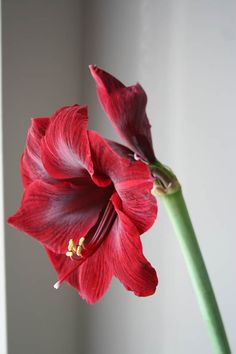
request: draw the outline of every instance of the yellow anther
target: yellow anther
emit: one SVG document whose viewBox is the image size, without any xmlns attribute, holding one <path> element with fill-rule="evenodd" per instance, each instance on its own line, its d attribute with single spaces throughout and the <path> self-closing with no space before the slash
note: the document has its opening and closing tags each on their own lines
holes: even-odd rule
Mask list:
<svg viewBox="0 0 236 354">
<path fill-rule="evenodd" d="M 79 241 L 79 243 L 77 247 L 76 252 L 77 256 L 81 256 L 82 249 L 84 248 L 83 243 L 84 245 L 85 238 L 83 237 L 81 237 Z"/>
<path fill-rule="evenodd" d="M 68 257 L 72 257 L 73 256 L 73 252 L 72 251 L 68 251 L 67 253 L 66 251 L 66 256 Z"/>
<path fill-rule="evenodd" d="M 82 248 L 83 247 L 79 245 L 78 247 L 77 245 L 77 249 L 76 252 L 77 256 L 81 256 Z"/>
<path fill-rule="evenodd" d="M 83 246 L 85 239 L 84 237 L 81 237 L 79 241 L 79 246 Z"/>
<path fill-rule="evenodd" d="M 73 239 L 70 239 L 68 245 L 68 251 L 74 251 L 75 247 L 75 245 Z"/>
<path fill-rule="evenodd" d="M 74 239 L 70 239 L 68 245 L 68 251 L 66 252 L 66 256 L 71 257 L 76 253 L 77 256 L 81 256 L 81 253 L 84 247 L 83 245 L 85 240 L 84 236 L 83 238 L 82 236 L 79 241 L 79 244 L 76 246 L 73 240 Z"/>
</svg>

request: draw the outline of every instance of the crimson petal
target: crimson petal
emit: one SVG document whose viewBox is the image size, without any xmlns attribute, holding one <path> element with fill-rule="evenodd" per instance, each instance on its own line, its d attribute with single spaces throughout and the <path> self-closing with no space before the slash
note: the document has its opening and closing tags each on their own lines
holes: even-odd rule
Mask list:
<svg viewBox="0 0 236 354">
<path fill-rule="evenodd" d="M 151 131 L 151 127 L 146 114 L 146 110 L 147 96 L 140 84 L 127 87 L 110 74 L 102 70 L 95 66 L 91 65 L 89 67 L 97 86 L 97 90 L 101 105 L 115 128 L 131 149 L 145 161 L 151 163 L 156 160 L 152 145 Z"/>
<path fill-rule="evenodd" d="M 107 203 L 111 194 L 111 187 L 103 188 L 99 188 L 91 182 L 83 185 L 76 185 L 66 182 L 55 185 L 51 185 L 38 180 L 29 185 L 24 193 L 21 206 L 15 215 L 11 216 L 7 221 L 14 227 L 27 233 L 40 241 L 45 246 L 57 253 L 66 253 L 69 240 L 72 239 L 78 244 L 79 239 L 87 234 L 96 222 L 101 211 Z"/>
<path fill-rule="evenodd" d="M 111 281 L 113 273 L 112 272 L 112 268 L 109 261 L 108 261 L 105 248 L 106 248 L 106 240 L 99 249 L 80 266 L 79 273 L 80 295 L 89 303 L 94 303 L 98 301 L 105 293 L 107 291 Z M 73 284 L 73 278 L 69 280 L 70 284 L 74 285 Z"/>
<path fill-rule="evenodd" d="M 56 112 L 52 118 L 50 125 L 46 133 L 41 146 L 42 160 L 45 167 L 51 176 L 58 179 L 68 179 L 82 177 L 89 177 L 88 173 L 93 173 L 93 166 L 90 154 L 89 144 L 87 134 L 87 124 L 88 122 L 87 107 L 83 106 L 75 105 L 73 106 L 65 107 Z"/>
<path fill-rule="evenodd" d="M 31 126 L 28 131 L 25 150 L 22 156 L 21 161 L 21 174 L 24 187 L 26 187 L 32 182 L 37 179 L 41 179 L 47 182 L 51 183 L 55 183 L 55 180 L 51 177 L 49 175 L 47 171 L 42 164 L 40 150 L 41 140 L 45 134 L 46 130 L 49 126 L 50 120 L 49 118 L 33 118 L 32 121 Z"/>
<path fill-rule="evenodd" d="M 137 227 L 139 232 L 142 233 L 149 229 L 155 221 L 157 214 L 157 204 L 156 199 L 152 196 L 151 191 L 153 184 L 153 180 L 147 165 L 140 161 L 131 161 L 125 153 L 125 151 L 129 152 L 129 150 L 119 144 L 105 140 L 97 133 L 90 130 L 88 134 L 90 143 L 92 158 L 94 162 L 94 168 L 97 174 L 102 173 L 108 176 L 114 184 L 116 190 L 122 201 L 123 211 L 132 221 Z"/>
<path fill-rule="evenodd" d="M 118 215 L 118 216 L 112 228 L 108 238 L 111 258 L 113 266 L 114 275 L 122 282 L 126 289 L 134 292 L 138 296 L 147 296 L 151 295 L 155 292 L 158 281 L 155 269 L 150 264 L 144 256 L 142 250 L 142 246 L 138 230 L 128 217 L 123 213 L 120 201 L 118 196 L 114 194 L 112 201 Z"/>
<path fill-rule="evenodd" d="M 76 267 L 76 261 L 72 261 L 67 257 L 63 255 L 53 253 L 49 250 L 47 250 L 48 255 L 54 267 L 58 274 L 59 279 L 64 277 L 67 273 L 70 274 L 65 280 L 72 286 L 77 289 L 81 297 L 91 304 L 96 302 L 104 295 L 108 288 L 110 284 L 112 277 L 112 268 L 107 260 L 106 255 L 105 242 L 94 254 L 83 262 L 80 266 Z"/>
</svg>

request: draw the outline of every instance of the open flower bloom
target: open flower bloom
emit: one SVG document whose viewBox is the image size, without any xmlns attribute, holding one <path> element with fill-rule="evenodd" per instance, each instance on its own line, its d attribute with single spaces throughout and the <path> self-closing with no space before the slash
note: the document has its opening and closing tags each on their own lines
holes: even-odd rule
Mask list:
<svg viewBox="0 0 236 354">
<path fill-rule="evenodd" d="M 143 254 L 140 235 L 150 228 L 156 217 L 157 210 L 156 201 L 150 192 L 153 182 L 147 166 L 142 161 L 131 161 L 127 157 L 130 151 L 122 145 L 103 139 L 97 132 L 87 130 L 87 107 L 75 105 L 60 109 L 50 118 L 39 118 L 33 119 L 28 134 L 26 146 L 21 162 L 21 171 L 24 187 L 24 193 L 19 210 L 7 220 L 10 224 L 35 238 L 45 247 L 50 259 L 58 274 L 57 288 L 64 280 L 71 284 L 87 302 L 93 303 L 100 299 L 109 287 L 112 276 L 116 277 L 122 282 L 126 289 L 133 291 L 137 296 L 148 296 L 155 292 L 157 281 L 156 273 Z"/>
<path fill-rule="evenodd" d="M 127 144 L 130 149 L 139 157 L 143 160 L 149 163 L 155 162 L 156 158 L 153 150 L 150 126 L 146 113 L 147 96 L 141 85 L 138 83 L 135 85 L 127 87 L 122 83 L 110 74 L 95 66 L 89 65 L 90 71 L 96 83 L 98 96 L 101 104 L 105 112 L 120 136 Z"/>
</svg>

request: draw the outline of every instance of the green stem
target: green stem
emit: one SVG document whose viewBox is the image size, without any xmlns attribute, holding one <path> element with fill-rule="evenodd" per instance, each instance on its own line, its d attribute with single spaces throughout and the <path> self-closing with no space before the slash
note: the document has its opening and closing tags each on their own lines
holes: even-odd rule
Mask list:
<svg viewBox="0 0 236 354">
<path fill-rule="evenodd" d="M 180 185 L 180 186 L 170 193 L 161 193 L 157 192 L 165 206 L 170 219 L 180 244 L 191 279 L 200 307 L 201 312 L 209 334 L 215 353 L 220 354 L 229 354 L 231 353 L 224 327 L 214 293 L 207 271 L 195 234 L 191 221 L 182 193 Z"/>
</svg>

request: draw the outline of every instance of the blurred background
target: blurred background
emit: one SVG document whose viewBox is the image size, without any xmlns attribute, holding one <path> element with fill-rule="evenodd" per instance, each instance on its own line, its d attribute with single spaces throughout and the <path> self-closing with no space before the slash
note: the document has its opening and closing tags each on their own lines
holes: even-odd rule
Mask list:
<svg viewBox="0 0 236 354">
<path fill-rule="evenodd" d="M 236 193 L 234 184 L 236 179 L 235 155 L 236 147 L 236 98 L 236 2 L 232 0 L 68 0 L 2 0 L 2 107 L 4 182 L 4 221 L 8 215 L 14 213 L 20 202 L 22 191 L 19 163 L 31 117 L 49 116 L 60 106 L 76 103 L 89 104 L 90 126 L 109 138 L 118 140 L 98 103 L 94 83 L 88 71 L 88 64 L 95 64 L 111 72 L 128 86 L 139 80 L 149 96 L 147 111 L 151 123 L 155 150 L 160 160 L 173 168 L 182 183 L 185 196 L 212 281 L 232 348 L 236 354 L 236 284 L 235 262 L 236 240 L 235 207 Z M 157 270 L 159 277 L 159 288 L 154 296 L 146 298 L 139 298 L 128 292 L 115 279 L 103 299 L 95 305 L 88 305 L 68 286 L 64 284 L 58 292 L 52 287 L 57 278 L 43 250 L 36 241 L 5 225 L 5 241 L 1 237 L 0 270 L 0 354 L 133 354 L 206 354 L 211 353 L 211 348 L 179 247 L 162 205 L 159 205 L 158 221 L 142 239 L 146 256 Z M 6 322 L 8 352 L 6 347 Z M 5 294 L 7 303 L 5 312 Z"/>
</svg>

